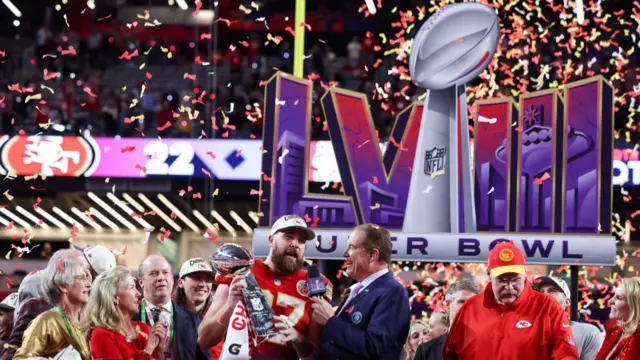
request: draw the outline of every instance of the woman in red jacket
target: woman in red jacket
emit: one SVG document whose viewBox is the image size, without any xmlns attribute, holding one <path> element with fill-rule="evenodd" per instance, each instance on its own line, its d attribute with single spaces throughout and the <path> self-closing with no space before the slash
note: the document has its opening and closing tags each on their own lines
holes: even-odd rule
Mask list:
<svg viewBox="0 0 640 360">
<path fill-rule="evenodd" d="M 167 326 L 161 322 L 157 322 L 152 329 L 145 323 L 131 321 L 132 317 L 138 313 L 140 294 L 137 290 L 132 275 L 125 267 L 118 266 L 99 275 L 93 283 L 90 298 L 85 311 L 86 320 L 89 331 L 91 358 L 95 360 L 106 359 L 124 359 L 131 360 L 154 359 L 164 359 L 164 341 L 167 330 Z"/>
<path fill-rule="evenodd" d="M 622 279 L 622 283 L 616 290 L 614 296 L 610 301 L 611 308 L 610 319 L 606 327 L 606 336 L 603 344 L 595 359 L 598 360 L 633 360 L 640 359 L 640 277 Z"/>
</svg>

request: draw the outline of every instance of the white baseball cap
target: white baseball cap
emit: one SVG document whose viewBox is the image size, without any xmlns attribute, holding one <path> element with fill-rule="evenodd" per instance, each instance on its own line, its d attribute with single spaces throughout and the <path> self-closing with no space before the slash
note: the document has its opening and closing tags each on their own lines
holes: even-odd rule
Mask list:
<svg viewBox="0 0 640 360">
<path fill-rule="evenodd" d="M 105 247 L 101 245 L 97 245 L 93 246 L 89 246 L 81 250 L 86 258 L 89 264 L 96 273 L 100 274 L 116 266 L 116 258 L 112 251 Z"/>
<path fill-rule="evenodd" d="M 314 239 L 316 235 L 314 231 L 308 228 L 306 223 L 304 219 L 299 216 L 293 215 L 285 215 L 278 219 L 273 225 L 271 230 L 270 235 L 273 235 L 280 231 L 291 228 L 297 228 L 302 230 L 306 233 L 307 241 Z"/>
<path fill-rule="evenodd" d="M 555 277 L 549 276 L 539 276 L 534 279 L 534 283 L 537 284 L 538 289 L 543 286 L 549 284 L 554 286 L 560 289 L 564 293 L 567 298 L 571 298 L 571 292 L 567 284 L 564 280 Z"/>
<path fill-rule="evenodd" d="M 182 278 L 187 275 L 198 272 L 204 272 L 214 274 L 212 267 L 209 262 L 204 259 L 200 258 L 193 258 L 184 262 L 180 270 L 179 274 L 179 278 Z"/>
<path fill-rule="evenodd" d="M 0 304 L 0 310 L 9 311 L 14 311 L 18 304 L 18 293 L 14 292 L 5 297 L 5 298 Z"/>
</svg>

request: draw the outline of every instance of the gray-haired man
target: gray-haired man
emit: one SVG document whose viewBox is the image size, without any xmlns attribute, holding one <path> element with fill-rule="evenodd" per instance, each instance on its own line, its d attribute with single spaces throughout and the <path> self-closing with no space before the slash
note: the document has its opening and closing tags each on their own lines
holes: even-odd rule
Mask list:
<svg viewBox="0 0 640 360">
<path fill-rule="evenodd" d="M 571 329 L 575 338 L 581 360 L 594 360 L 602 344 L 604 339 L 602 334 L 596 326 L 589 324 L 571 321 Z M 570 305 L 570 299 L 571 293 L 568 286 L 564 280 L 555 277 L 545 276 L 540 276 L 535 279 L 534 283 L 536 290 L 551 295 L 560 305 L 565 311 Z"/>
<path fill-rule="evenodd" d="M 448 309 L 448 321 L 449 327 L 453 322 L 456 315 L 468 299 L 481 292 L 480 288 L 471 280 L 461 280 L 450 285 L 446 292 L 445 299 Z M 417 351 L 413 360 L 441 360 L 443 349 L 448 333 L 448 331 L 419 346 Z"/>
</svg>

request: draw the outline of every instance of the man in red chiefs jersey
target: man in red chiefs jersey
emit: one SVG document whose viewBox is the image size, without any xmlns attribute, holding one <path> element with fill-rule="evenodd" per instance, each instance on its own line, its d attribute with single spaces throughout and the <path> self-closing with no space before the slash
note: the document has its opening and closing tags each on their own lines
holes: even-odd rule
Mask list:
<svg viewBox="0 0 640 360">
<path fill-rule="evenodd" d="M 497 245 L 489 252 L 488 268 L 491 281 L 482 293 L 474 296 L 465 303 L 456 316 L 445 343 L 443 353 L 443 360 L 482 360 L 486 359 L 501 360 L 579 360 L 577 347 L 568 321 L 560 305 L 552 297 L 534 291 L 526 277 L 524 254 L 512 242 L 505 242 Z"/>
<path fill-rule="evenodd" d="M 304 250 L 308 241 L 315 238 L 315 233 L 307 227 L 306 222 L 298 216 L 286 215 L 277 220 L 273 226 L 269 237 L 270 251 L 265 261 L 257 259 L 251 271 L 275 314 L 274 323 L 279 332 L 278 336 L 252 349 L 251 359 L 275 359 L 292 360 L 313 358 L 317 352 L 321 334 L 321 326 L 311 321 L 312 310 L 312 302 L 307 295 L 307 271 L 303 269 L 304 257 Z M 231 279 L 218 275 L 215 280 L 218 285 L 213 302 L 199 329 L 198 344 L 204 348 L 212 347 L 224 340 L 231 316 L 237 303 L 242 300 L 242 289 L 246 286 L 240 276 Z M 332 294 L 332 286 L 328 279 L 324 278 L 327 289 L 325 297 L 330 302 Z"/>
</svg>

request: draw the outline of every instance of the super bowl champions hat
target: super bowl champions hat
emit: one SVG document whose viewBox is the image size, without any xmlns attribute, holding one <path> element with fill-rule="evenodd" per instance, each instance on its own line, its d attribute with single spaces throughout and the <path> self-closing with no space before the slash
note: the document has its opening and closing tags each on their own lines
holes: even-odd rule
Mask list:
<svg viewBox="0 0 640 360">
<path fill-rule="evenodd" d="M 571 298 L 571 293 L 569 288 L 567 284 L 564 280 L 554 277 L 550 276 L 539 276 L 534 279 L 534 283 L 538 289 L 545 285 L 552 285 L 560 289 L 564 293 L 567 298 Z"/>
<path fill-rule="evenodd" d="M 525 266 L 526 264 L 524 256 L 521 250 L 515 246 L 512 242 L 503 242 L 496 245 L 489 253 L 488 266 L 491 277 L 497 277 L 507 273 L 527 274 Z"/>
<path fill-rule="evenodd" d="M 184 262 L 180 270 L 179 274 L 179 278 L 182 278 L 187 275 L 198 272 L 204 272 L 213 274 L 214 272 L 210 263 L 204 259 L 200 258 L 193 258 Z"/>
<path fill-rule="evenodd" d="M 0 310 L 7 311 L 14 311 L 18 304 L 18 292 L 14 292 L 5 297 L 5 299 L 1 302 L 0 303 Z"/>
<path fill-rule="evenodd" d="M 282 230 L 292 228 L 297 228 L 303 230 L 306 235 L 308 241 L 314 239 L 316 235 L 314 231 L 308 228 L 306 223 L 304 219 L 298 216 L 294 215 L 285 215 L 278 219 L 273 225 L 271 230 L 270 235 L 273 235 Z"/>
<path fill-rule="evenodd" d="M 93 246 L 89 246 L 81 250 L 85 256 L 90 265 L 97 274 L 100 274 L 116 266 L 116 259 L 115 254 L 105 247 L 101 245 L 97 245 Z"/>
</svg>

